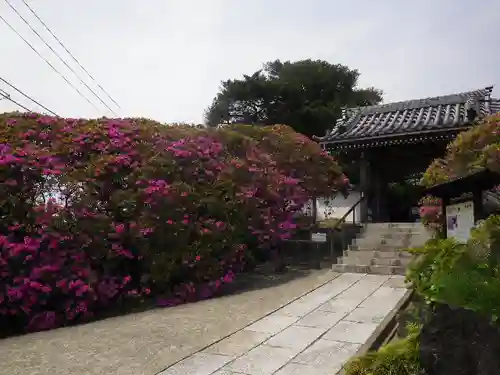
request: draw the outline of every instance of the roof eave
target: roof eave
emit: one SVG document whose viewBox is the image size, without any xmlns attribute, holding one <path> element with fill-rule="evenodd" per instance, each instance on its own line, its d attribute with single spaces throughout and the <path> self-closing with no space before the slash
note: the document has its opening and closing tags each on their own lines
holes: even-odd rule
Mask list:
<svg viewBox="0 0 500 375">
<path fill-rule="evenodd" d="M 415 137 L 415 136 L 428 138 L 437 135 L 449 133 L 454 133 L 464 131 L 469 129 L 472 127 L 472 123 L 467 125 L 463 125 L 459 127 L 424 130 L 419 131 L 402 133 L 381 135 L 365 137 L 356 137 L 340 139 L 326 140 L 320 140 L 318 143 L 326 145 L 345 144 L 360 143 L 358 144 L 369 143 L 375 141 L 380 141 L 396 139 L 401 138 L 401 139 Z"/>
</svg>

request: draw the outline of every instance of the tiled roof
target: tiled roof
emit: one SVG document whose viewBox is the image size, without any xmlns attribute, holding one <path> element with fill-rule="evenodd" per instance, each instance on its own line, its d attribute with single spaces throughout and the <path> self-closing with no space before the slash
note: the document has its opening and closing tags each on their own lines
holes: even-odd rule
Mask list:
<svg viewBox="0 0 500 375">
<path fill-rule="evenodd" d="M 475 109 L 479 116 L 489 115 L 500 111 L 500 100 L 490 98 L 492 86 L 479 90 L 437 97 L 348 109 L 343 111 L 343 116 L 329 133 L 323 137 L 315 137 L 321 143 L 343 143 L 357 141 L 362 141 L 366 139 L 381 139 L 389 137 L 409 135 L 458 129 L 470 125 L 466 114 L 469 108 Z"/>
</svg>

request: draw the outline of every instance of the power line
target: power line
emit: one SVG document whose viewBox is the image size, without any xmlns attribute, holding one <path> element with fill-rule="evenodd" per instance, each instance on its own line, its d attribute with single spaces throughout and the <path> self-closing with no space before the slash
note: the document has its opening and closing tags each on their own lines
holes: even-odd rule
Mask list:
<svg viewBox="0 0 500 375">
<path fill-rule="evenodd" d="M 10 94 L 9 94 L 5 91 L 1 89 L 0 90 L 0 94 L 2 95 L 2 99 L 1 97 L 0 100 L 6 99 L 6 96 L 10 98 Z"/>
<path fill-rule="evenodd" d="M 51 30 L 42 20 L 33 9 L 29 5 L 26 0 L 22 0 L 25 5 L 38 20 L 45 28 L 54 38 L 69 55 L 79 66 L 91 79 L 107 96 L 118 108 L 122 108 L 111 96 L 96 80 L 84 67 L 78 60 L 68 49 L 62 42 Z"/>
<path fill-rule="evenodd" d="M 1 15 L 0 16 L 0 20 L 1 20 L 18 36 L 29 46 L 32 50 L 52 68 L 61 78 L 63 78 L 66 83 L 71 87 L 83 98 L 91 105 L 97 110 L 99 111 L 99 109 L 77 88 L 62 74 L 44 57 L 40 54 L 40 52 L 33 47 L 8 21 Z"/>
<path fill-rule="evenodd" d="M 84 81 L 80 77 L 75 71 L 58 53 L 58 52 L 53 49 L 46 41 L 31 25 L 19 12 L 10 2 L 9 0 L 4 0 L 8 5 L 21 19 L 32 31 L 58 58 L 79 80 L 105 107 L 115 115 L 117 115 L 100 96 Z"/>
<path fill-rule="evenodd" d="M 36 100 L 26 94 L 19 89 L 11 83 L 5 79 L 1 77 L 0 76 L 0 81 L 7 85 L 22 95 L 29 100 L 45 110 L 51 114 L 57 117 L 59 117 L 55 112 L 49 109 Z"/>
<path fill-rule="evenodd" d="M 4 91 L 0 89 L 0 97 L 2 97 L 2 98 L 10 101 L 20 107 L 29 112 L 34 112 L 23 105 L 12 99 L 9 94 Z"/>
</svg>

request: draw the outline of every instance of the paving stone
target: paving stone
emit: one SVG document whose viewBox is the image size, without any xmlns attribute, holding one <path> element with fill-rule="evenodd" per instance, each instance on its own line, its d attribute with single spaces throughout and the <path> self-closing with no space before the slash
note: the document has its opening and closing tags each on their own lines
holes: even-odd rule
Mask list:
<svg viewBox="0 0 500 375">
<path fill-rule="evenodd" d="M 321 291 L 314 291 L 298 299 L 297 301 L 314 306 L 319 307 L 319 306 L 327 301 L 333 297 L 330 293 Z"/>
<path fill-rule="evenodd" d="M 320 311 L 325 311 L 335 313 L 343 313 L 344 315 L 355 309 L 363 300 L 359 298 L 339 297 L 332 299 L 321 305 L 318 309 Z"/>
<path fill-rule="evenodd" d="M 363 345 L 358 343 L 353 343 L 347 342 L 343 348 L 341 349 L 343 353 L 344 352 L 351 354 L 349 355 L 351 356 L 355 355 L 361 347 Z"/>
<path fill-rule="evenodd" d="M 345 316 L 343 320 L 347 321 L 363 323 L 374 323 L 379 324 L 383 321 L 387 314 L 391 311 L 394 306 L 390 305 L 379 304 L 375 307 L 359 307 L 355 309 L 346 316 Z"/>
<path fill-rule="evenodd" d="M 269 333 L 274 335 L 296 322 L 298 319 L 298 317 L 293 317 L 280 314 L 278 309 L 278 312 L 274 313 L 259 320 L 244 329 L 259 332 Z"/>
<path fill-rule="evenodd" d="M 368 281 L 364 282 L 364 279 L 359 282 L 351 287 L 347 289 L 337 296 L 335 298 L 341 298 L 358 299 L 361 301 L 367 298 L 371 295 L 380 287 L 380 283 L 376 283 Z"/>
<path fill-rule="evenodd" d="M 219 370 L 212 374 L 210 375 L 248 375 L 243 373 L 235 372 L 230 370 L 226 370 L 222 369 L 223 370 Z"/>
<path fill-rule="evenodd" d="M 269 345 L 275 347 L 281 347 L 295 349 L 299 352 L 318 339 L 321 335 L 327 331 L 327 328 L 315 328 L 298 326 L 292 325 L 276 335 L 271 338 L 265 342 L 265 345 Z"/>
<path fill-rule="evenodd" d="M 290 304 L 285 306 L 279 310 L 279 314 L 288 316 L 293 317 L 300 318 L 306 315 L 317 308 L 319 307 L 313 300 L 313 303 L 305 301 L 296 300 Z"/>
<path fill-rule="evenodd" d="M 397 298 L 401 298 L 406 292 L 406 290 L 401 289 L 397 289 L 385 286 L 382 286 L 376 290 L 371 294 L 367 300 L 378 299 L 391 298 L 395 296 L 397 296 Z"/>
<path fill-rule="evenodd" d="M 340 341 L 352 343 L 357 343 L 362 344 L 366 342 L 377 328 L 378 324 L 368 323 L 358 323 L 346 321 L 343 320 L 339 322 L 324 335 L 323 338 L 329 340 Z"/>
<path fill-rule="evenodd" d="M 250 375 L 271 375 L 290 361 L 298 353 L 296 349 L 278 347 L 274 347 L 266 345 L 260 345 L 228 365 L 222 369 Z"/>
<path fill-rule="evenodd" d="M 344 274 L 322 286 L 308 294 L 300 298 L 299 301 L 314 301 L 318 303 L 318 305 L 324 303 L 329 299 L 333 298 L 351 288 L 360 280 L 364 277 L 364 275 L 356 274 Z"/>
<path fill-rule="evenodd" d="M 362 344 L 356 344 L 334 341 L 320 339 L 292 360 L 293 363 L 312 366 L 318 368 L 326 368 L 328 367 L 339 370 L 360 348 Z M 331 374 L 335 373 L 333 370 Z"/>
<path fill-rule="evenodd" d="M 330 365 L 319 367 L 308 365 L 296 363 L 289 363 L 279 370 L 273 375 L 335 375 L 341 368 Z"/>
<path fill-rule="evenodd" d="M 360 280 L 364 277 L 366 276 L 366 274 L 350 273 L 344 273 L 335 279 L 329 282 L 329 283 L 333 283 L 334 281 L 339 282 L 337 283 L 343 282 L 351 284 L 351 285 Z"/>
<path fill-rule="evenodd" d="M 316 290 L 320 293 L 328 294 L 332 298 L 339 294 L 350 287 L 361 279 L 365 275 L 361 274 L 344 274 L 339 277 L 333 280 L 322 286 Z"/>
<path fill-rule="evenodd" d="M 239 331 L 215 344 L 208 347 L 202 352 L 213 354 L 225 355 L 234 358 L 242 355 L 263 342 L 273 335 L 268 333 L 252 331 L 244 329 L 244 330 Z"/>
<path fill-rule="evenodd" d="M 168 368 L 159 374 L 157 375 L 211 375 L 215 371 L 221 368 L 226 364 L 231 361 L 231 357 L 205 353 L 196 353 L 182 361 Z"/>
<path fill-rule="evenodd" d="M 341 356 L 341 360 L 345 358 L 341 350 L 346 344 L 345 342 L 335 341 L 320 339 L 314 343 L 303 352 L 293 359 L 293 362 L 303 364 L 315 366 L 320 366 L 325 365 L 329 363 L 333 363 L 337 361 L 337 357 Z"/>
<path fill-rule="evenodd" d="M 405 281 L 405 277 L 404 276 L 394 275 L 382 286 L 387 287 L 388 287 L 396 289 L 407 289 L 408 285 Z"/>
<path fill-rule="evenodd" d="M 365 276 L 364 276 L 362 280 L 360 281 L 365 282 L 372 282 L 376 284 L 381 285 L 387 281 L 390 277 L 389 275 L 379 275 L 369 274 Z"/>
<path fill-rule="evenodd" d="M 382 287 L 377 290 L 369 297 L 363 301 L 360 305 L 360 307 L 375 308 L 381 305 L 388 306 L 392 308 L 396 306 L 403 296 L 406 294 L 407 290 L 403 289 L 395 289 L 386 287 Z"/>
<path fill-rule="evenodd" d="M 324 328 L 328 329 L 332 327 L 345 316 L 345 312 L 332 312 L 319 310 L 315 310 L 304 317 L 294 324 L 300 326 L 313 327 Z"/>
</svg>

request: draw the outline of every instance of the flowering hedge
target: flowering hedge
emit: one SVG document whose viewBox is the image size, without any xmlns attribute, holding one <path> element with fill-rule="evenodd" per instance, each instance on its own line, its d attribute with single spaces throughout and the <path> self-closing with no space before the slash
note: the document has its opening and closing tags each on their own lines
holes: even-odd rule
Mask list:
<svg viewBox="0 0 500 375">
<path fill-rule="evenodd" d="M 347 183 L 334 160 L 320 149 L 318 145 L 285 126 L 264 127 L 234 126 L 223 129 L 207 129 L 184 126 L 167 126 L 145 119 L 101 119 L 97 120 L 63 119 L 34 114 L 11 113 L 0 116 L 0 325 L 18 330 L 42 330 L 87 320 L 118 305 L 153 297 L 158 305 L 165 306 L 210 297 L 224 284 L 232 281 L 255 249 L 270 251 L 278 242 L 291 236 L 296 226 L 294 216 L 313 195 L 330 195 Z"/>
<path fill-rule="evenodd" d="M 460 134 L 457 137 L 448 147 L 446 155 L 443 158 L 437 159 L 428 167 L 421 181 L 423 185 L 429 187 L 473 172 L 476 170 L 486 167 L 496 171 L 500 171 L 500 115 L 487 117 L 480 123 L 471 129 Z M 424 223 L 434 228 L 438 228 L 440 224 L 440 218 L 442 214 L 439 201 L 431 197 L 426 197 L 421 202 L 421 213 Z"/>
</svg>

